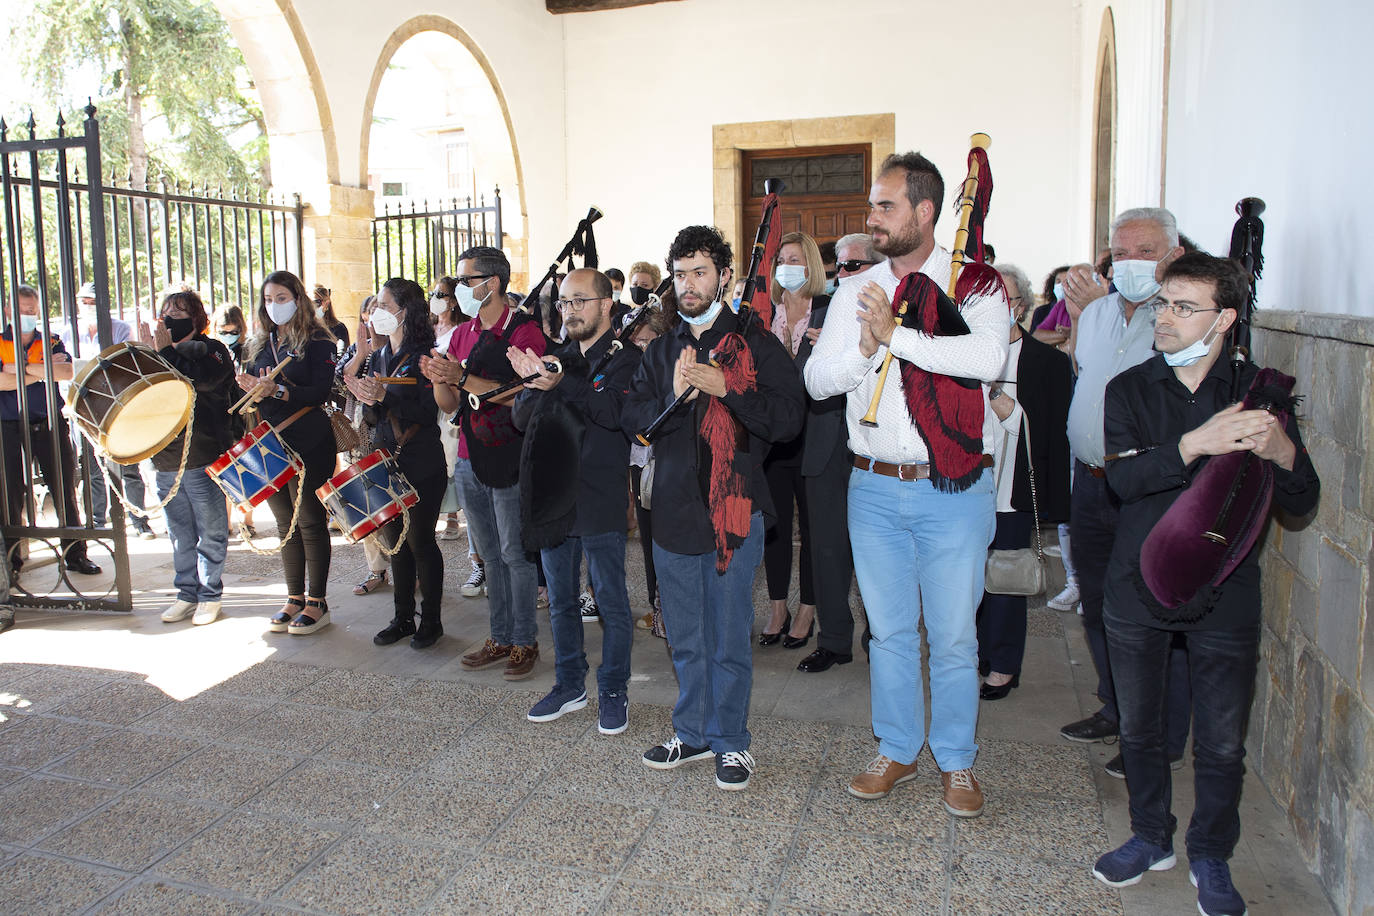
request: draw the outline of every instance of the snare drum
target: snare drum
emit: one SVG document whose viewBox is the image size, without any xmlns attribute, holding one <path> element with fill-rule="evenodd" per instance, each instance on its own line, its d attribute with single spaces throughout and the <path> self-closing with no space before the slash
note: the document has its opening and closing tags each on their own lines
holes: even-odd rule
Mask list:
<svg viewBox="0 0 1374 916">
<path fill-rule="evenodd" d="M 109 346 L 74 375 L 66 399 L 77 424 L 107 458 L 121 465 L 134 464 L 159 452 L 180 434 L 189 421 L 195 398 L 193 385 L 149 347 L 128 341 Z"/>
<path fill-rule="evenodd" d="M 375 532 L 419 502 L 418 494 L 400 471 L 390 453 L 379 448 L 333 477 L 316 491 L 327 512 L 339 525 L 348 540 L 355 543 Z"/>
<path fill-rule="evenodd" d="M 274 427 L 263 420 L 207 468 L 207 473 L 236 505 L 245 509 L 258 505 L 282 489 L 293 478 L 304 473 L 304 466 L 299 456 L 285 445 Z"/>
</svg>

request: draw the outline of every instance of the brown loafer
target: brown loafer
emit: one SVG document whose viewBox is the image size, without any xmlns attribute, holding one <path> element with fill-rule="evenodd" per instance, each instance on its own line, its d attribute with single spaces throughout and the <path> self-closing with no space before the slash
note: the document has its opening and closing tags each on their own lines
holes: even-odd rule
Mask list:
<svg viewBox="0 0 1374 916">
<path fill-rule="evenodd" d="M 849 793 L 862 799 L 877 799 L 885 797 L 896 785 L 915 779 L 917 774 L 917 763 L 901 764 L 879 753 L 865 771 L 853 777 L 848 787 Z"/>
<path fill-rule="evenodd" d="M 510 646 L 509 655 L 503 674 L 504 678 L 512 681 L 525 679 L 531 675 L 539 654 L 537 644 L 529 646 Z"/>
<path fill-rule="evenodd" d="M 964 769 L 942 773 L 943 793 L 944 806 L 949 813 L 957 817 L 971 818 L 981 814 L 984 806 L 984 797 L 980 786 L 971 769 Z"/>
<path fill-rule="evenodd" d="M 462 656 L 461 663 L 463 667 L 474 670 L 483 669 L 502 662 L 511 654 L 512 646 L 499 644 L 488 637 L 478 651 Z"/>
</svg>

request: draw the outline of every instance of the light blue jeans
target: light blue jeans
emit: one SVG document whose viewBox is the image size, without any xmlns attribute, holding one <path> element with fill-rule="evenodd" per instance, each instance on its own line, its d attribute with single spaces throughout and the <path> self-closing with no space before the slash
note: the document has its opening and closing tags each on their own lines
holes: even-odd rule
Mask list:
<svg viewBox="0 0 1374 916">
<path fill-rule="evenodd" d="M 222 577 L 228 546 L 228 514 L 224 494 L 201 466 L 184 470 L 180 488 L 164 510 L 172 546 L 175 575 L 174 582 L 180 600 L 197 603 L 219 601 L 223 592 Z M 176 472 L 156 471 L 156 484 L 159 500 L 165 499 L 176 478 Z"/>
<path fill-rule="evenodd" d="M 975 738 L 979 699 L 975 613 L 983 593 L 986 554 L 995 530 L 995 500 L 992 475 L 985 472 L 974 485 L 962 493 L 941 493 L 928 480 L 905 481 L 855 469 L 850 476 L 848 518 L 855 570 L 872 634 L 870 661 L 872 721 L 881 753 L 903 765 L 914 762 L 926 740 L 921 642 L 918 627 L 923 611 L 930 642 L 930 676 L 931 710 L 928 742 L 937 764 L 944 772 L 972 767 L 978 750 Z"/>
<path fill-rule="evenodd" d="M 535 611 L 537 576 L 534 563 L 529 560 L 521 544 L 520 491 L 519 484 L 503 488 L 490 488 L 475 478 L 470 459 L 458 458 L 454 473 L 468 525 L 470 543 L 483 560 L 489 599 L 491 639 L 501 645 L 532 646 L 536 644 L 537 630 Z"/>
</svg>

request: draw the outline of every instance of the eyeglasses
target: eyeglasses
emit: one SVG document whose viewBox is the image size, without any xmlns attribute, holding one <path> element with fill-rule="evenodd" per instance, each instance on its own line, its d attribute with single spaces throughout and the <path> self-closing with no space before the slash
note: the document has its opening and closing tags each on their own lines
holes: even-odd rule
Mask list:
<svg viewBox="0 0 1374 916">
<path fill-rule="evenodd" d="M 879 262 L 873 260 L 851 259 L 847 260 L 838 261 L 836 265 L 839 270 L 850 272 L 857 271 L 860 267 L 867 266 L 871 266 Z"/>
<path fill-rule="evenodd" d="M 600 301 L 610 297 L 595 297 L 587 298 L 575 297 L 571 299 L 559 299 L 555 301 L 555 306 L 561 311 L 566 312 L 570 310 L 580 312 L 585 309 L 589 303 Z"/>
<path fill-rule="evenodd" d="M 490 278 L 496 275 L 486 274 L 488 275 L 468 275 L 460 276 L 455 278 L 457 282 L 469 288 L 473 286 L 476 281 L 482 281 Z"/>
<path fill-rule="evenodd" d="M 1167 310 L 1177 317 L 1186 319 L 1197 313 L 1220 312 L 1220 308 L 1201 309 L 1178 303 L 1171 304 L 1159 299 L 1155 299 L 1146 304 L 1156 316 Z"/>
</svg>

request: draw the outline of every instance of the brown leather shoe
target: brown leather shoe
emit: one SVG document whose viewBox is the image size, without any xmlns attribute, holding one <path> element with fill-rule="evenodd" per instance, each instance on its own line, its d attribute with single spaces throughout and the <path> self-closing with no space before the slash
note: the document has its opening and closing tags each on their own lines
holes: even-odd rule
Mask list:
<svg viewBox="0 0 1374 916">
<path fill-rule="evenodd" d="M 462 656 L 461 663 L 466 668 L 474 670 L 482 669 L 492 666 L 501 662 L 511 654 L 512 650 L 511 646 L 499 644 L 488 638 L 478 651 Z"/>
<path fill-rule="evenodd" d="M 509 646 L 509 657 L 503 673 L 504 679 L 513 681 L 525 679 L 530 676 L 539 655 L 537 643 L 530 646 Z"/>
<path fill-rule="evenodd" d="M 971 818 L 981 814 L 984 807 L 984 797 L 980 786 L 971 769 L 963 769 L 955 771 L 942 772 L 943 794 L 944 805 L 948 812 L 957 817 Z"/>
<path fill-rule="evenodd" d="M 862 799 L 877 799 L 885 797 L 896 785 L 915 779 L 917 773 L 917 763 L 901 764 L 879 753 L 865 771 L 855 776 L 848 786 L 849 793 Z"/>
</svg>

